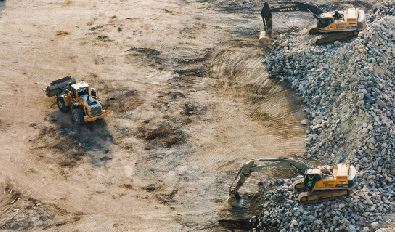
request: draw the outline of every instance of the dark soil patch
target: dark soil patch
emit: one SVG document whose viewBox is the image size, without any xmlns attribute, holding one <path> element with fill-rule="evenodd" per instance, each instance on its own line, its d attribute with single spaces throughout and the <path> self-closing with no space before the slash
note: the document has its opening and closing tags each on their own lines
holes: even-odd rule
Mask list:
<svg viewBox="0 0 395 232">
<path fill-rule="evenodd" d="M 98 121 L 81 125 L 77 125 L 71 121 L 71 114 L 56 111 L 50 114 L 48 118 L 53 124 L 50 126 L 41 128 L 38 136 L 32 142 L 32 150 L 40 160 L 44 159 L 45 162 L 54 162 L 63 167 L 67 167 L 71 168 L 76 166 L 81 162 L 85 156 L 90 158 L 92 163 L 96 165 L 102 164 L 106 161 L 110 160 L 112 156 L 109 146 L 112 142 L 113 138 L 107 128 L 105 121 Z"/>
<path fill-rule="evenodd" d="M 192 68 L 184 69 L 175 70 L 174 72 L 178 74 L 180 75 L 178 76 L 193 76 L 202 77 L 206 74 L 206 70 L 205 67 L 201 66 L 201 67 Z"/>
<path fill-rule="evenodd" d="M 9 123 L 5 122 L 5 121 L 0 119 L 0 131 L 6 131 L 7 129 L 10 125 Z"/>
<path fill-rule="evenodd" d="M 121 90 L 115 90 L 111 91 L 104 104 L 105 108 L 113 112 L 119 113 L 123 113 L 134 110 L 135 109 L 139 106 L 143 104 L 143 100 L 138 96 L 137 90 L 119 89 Z M 122 118 L 122 115 L 118 115 L 121 116 Z"/>
<path fill-rule="evenodd" d="M 133 185 L 131 184 L 123 184 L 122 186 L 123 188 L 130 189 L 130 190 L 133 189 Z"/>
<path fill-rule="evenodd" d="M 98 37 L 97 35 L 97 40 L 104 42 L 109 42 L 114 41 L 110 39 L 109 36 L 105 35 L 99 35 Z"/>
<path fill-rule="evenodd" d="M 190 103 L 185 103 L 183 109 L 182 114 L 186 115 L 187 116 L 197 115 L 201 115 L 205 114 L 207 110 L 207 106 L 204 106 L 200 104 L 192 102 L 188 102 Z"/>
<path fill-rule="evenodd" d="M 64 167 L 72 168 L 78 165 L 85 155 L 86 155 L 83 150 L 76 141 L 71 138 L 61 137 L 57 132 L 55 127 L 45 127 L 40 130 L 39 135 L 34 141 L 35 146 L 32 149 L 38 153 L 39 159 L 46 158 L 50 158 L 45 156 L 45 155 L 41 153 L 41 149 L 49 149 L 55 152 L 61 154 L 58 156 L 53 156 L 49 159 L 56 162 L 59 166 Z"/>
<path fill-rule="evenodd" d="M 139 48 L 133 47 L 126 51 L 129 51 L 127 52 L 133 51 L 144 54 L 149 58 L 152 58 L 160 55 L 161 54 L 158 50 L 150 48 Z"/>
<path fill-rule="evenodd" d="M 148 192 L 154 192 L 157 188 L 154 184 L 150 184 L 145 187 L 143 188 Z"/>
<path fill-rule="evenodd" d="M 135 56 L 136 57 L 141 57 L 145 60 L 143 61 L 150 61 L 151 63 L 151 65 L 162 65 L 163 63 L 163 59 L 160 57 L 161 53 L 161 52 L 155 49 L 149 48 L 143 48 L 131 47 L 131 48 L 127 50 L 128 54 L 125 57 L 125 62 L 128 63 L 134 63 Z"/>
<path fill-rule="evenodd" d="M 97 26 L 92 27 L 88 30 L 93 31 L 95 31 L 99 29 L 101 29 L 105 26 L 101 25 L 99 25 Z"/>
<path fill-rule="evenodd" d="M 62 36 L 66 36 L 70 34 L 68 31 L 56 31 L 55 34 L 55 36 L 61 37 Z"/>
<path fill-rule="evenodd" d="M 174 100 L 182 98 L 185 98 L 185 94 L 184 94 L 181 92 L 176 91 L 174 92 L 168 92 L 167 95 L 170 96 L 171 99 Z"/>
<path fill-rule="evenodd" d="M 73 167 L 77 165 L 86 155 L 86 154 L 79 152 L 72 152 L 70 153 L 65 153 L 60 162 L 59 163 L 60 166 L 65 167 Z"/>
<path fill-rule="evenodd" d="M 159 199 L 157 200 L 163 204 L 168 205 L 168 204 L 176 202 L 174 199 L 174 198 L 176 195 L 178 191 L 179 190 L 175 189 L 170 192 L 171 193 L 166 194 L 162 193 L 160 194 L 156 194 L 156 198 Z"/>
<path fill-rule="evenodd" d="M 207 52 L 203 57 L 191 58 L 175 58 L 174 60 L 178 63 L 183 65 L 188 64 L 195 64 L 204 62 L 210 57 L 211 53 Z"/>
<path fill-rule="evenodd" d="M 169 123 L 162 123 L 153 128 L 149 128 L 145 125 L 138 128 L 137 137 L 143 139 L 147 142 L 146 149 L 151 150 L 149 149 L 154 149 L 160 147 L 165 148 L 169 148 L 173 146 L 178 145 L 185 143 L 186 139 L 186 134 L 180 129 L 170 125 Z"/>
<path fill-rule="evenodd" d="M 2 210 L 0 216 L 0 230 L 26 231 L 29 230 L 44 230 L 54 226 L 64 225 L 70 223 L 76 222 L 81 218 L 77 215 L 74 215 L 52 204 L 47 204 L 39 201 L 31 197 L 26 196 L 17 190 L 11 184 L 7 183 L 0 191 L 0 206 Z"/>
</svg>

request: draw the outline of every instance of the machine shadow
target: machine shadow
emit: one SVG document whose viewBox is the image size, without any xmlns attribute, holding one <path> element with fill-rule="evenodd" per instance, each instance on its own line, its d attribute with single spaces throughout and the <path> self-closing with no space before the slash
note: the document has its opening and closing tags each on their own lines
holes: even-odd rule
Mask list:
<svg viewBox="0 0 395 232">
<path fill-rule="evenodd" d="M 50 121 L 55 125 L 55 128 L 61 140 L 64 140 L 65 144 L 76 147 L 82 152 L 89 157 L 92 164 L 99 166 L 104 165 L 113 158 L 111 146 L 113 142 L 113 136 L 109 131 L 106 122 L 103 120 L 101 120 L 81 125 L 78 125 L 72 121 L 71 114 L 57 111 L 49 114 Z"/>
</svg>

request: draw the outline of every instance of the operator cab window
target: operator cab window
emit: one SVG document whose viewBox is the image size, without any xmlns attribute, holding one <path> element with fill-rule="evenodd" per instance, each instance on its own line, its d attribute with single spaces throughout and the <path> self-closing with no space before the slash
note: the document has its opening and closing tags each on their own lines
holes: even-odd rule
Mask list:
<svg viewBox="0 0 395 232">
<path fill-rule="evenodd" d="M 322 180 L 321 176 L 317 174 L 309 174 L 305 176 L 305 180 L 304 181 L 305 187 L 309 190 L 313 189 L 315 185 L 315 183 L 321 180 Z"/>
<path fill-rule="evenodd" d="M 319 19 L 318 23 L 318 27 L 320 28 L 324 28 L 331 24 L 332 22 L 333 24 L 333 19 L 329 18 L 322 18 L 320 19 Z"/>
<path fill-rule="evenodd" d="M 78 91 L 78 95 L 81 96 L 88 95 L 89 93 L 88 88 L 86 87 L 82 88 L 79 88 Z"/>
</svg>

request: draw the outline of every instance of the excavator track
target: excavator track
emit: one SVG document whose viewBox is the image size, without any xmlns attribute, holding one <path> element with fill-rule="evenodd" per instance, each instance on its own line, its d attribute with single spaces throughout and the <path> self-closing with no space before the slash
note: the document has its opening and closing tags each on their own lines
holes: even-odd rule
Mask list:
<svg viewBox="0 0 395 232">
<path fill-rule="evenodd" d="M 309 34 L 312 35 L 322 34 L 319 30 L 318 28 L 312 28 L 309 30 Z"/>
<path fill-rule="evenodd" d="M 317 39 L 316 43 L 317 45 L 321 45 L 335 42 L 336 41 L 344 41 L 357 36 L 359 32 L 355 31 L 351 31 L 349 32 L 336 32 L 328 34 L 323 37 L 319 39 Z"/>
<path fill-rule="evenodd" d="M 321 190 L 310 192 L 304 192 L 299 194 L 298 199 L 300 203 L 305 204 L 310 204 L 331 200 L 333 200 L 341 197 L 350 195 L 351 191 L 350 189 L 335 189 L 333 190 Z"/>
</svg>

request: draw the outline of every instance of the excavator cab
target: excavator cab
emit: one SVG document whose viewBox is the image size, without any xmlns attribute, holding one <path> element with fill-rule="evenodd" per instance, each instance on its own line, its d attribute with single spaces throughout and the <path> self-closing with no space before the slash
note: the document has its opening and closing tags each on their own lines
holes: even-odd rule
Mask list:
<svg viewBox="0 0 395 232">
<path fill-rule="evenodd" d="M 328 26 L 334 22 L 334 19 L 332 18 L 325 17 L 323 18 L 318 18 L 317 23 L 317 28 L 324 28 Z"/>
<path fill-rule="evenodd" d="M 75 98 L 80 97 L 85 95 L 89 95 L 89 85 L 83 81 L 77 84 L 73 84 L 71 85 L 71 89 L 72 97 Z"/>
<path fill-rule="evenodd" d="M 319 181 L 322 180 L 322 176 L 321 169 L 308 169 L 306 172 L 304 179 L 304 185 L 305 189 L 309 190 L 310 191 L 314 188 L 315 184 Z"/>
<path fill-rule="evenodd" d="M 89 88 L 87 87 L 82 87 L 78 89 L 78 95 L 80 96 L 89 95 Z"/>
<path fill-rule="evenodd" d="M 311 191 L 314 187 L 317 182 L 323 179 L 320 173 L 309 173 L 305 175 L 304 182 L 304 186 L 306 190 Z M 312 170 L 315 171 L 320 171 L 318 170 Z"/>
</svg>

